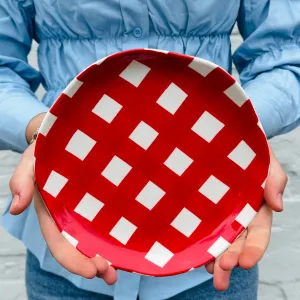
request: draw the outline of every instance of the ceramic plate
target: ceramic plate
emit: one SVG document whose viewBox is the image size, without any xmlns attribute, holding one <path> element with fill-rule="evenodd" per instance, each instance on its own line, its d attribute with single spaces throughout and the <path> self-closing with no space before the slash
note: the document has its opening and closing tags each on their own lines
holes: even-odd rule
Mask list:
<svg viewBox="0 0 300 300">
<path fill-rule="evenodd" d="M 71 244 L 88 257 L 102 256 L 118 269 L 154 276 L 163 276 L 179 274 L 201 266 L 220 255 L 248 225 L 260 207 L 269 167 L 269 153 L 267 141 L 251 103 L 244 91 L 232 77 L 217 65 L 201 59 L 169 52 L 146 49 L 137 49 L 112 55 L 93 64 L 76 77 L 63 92 L 49 111 L 41 127 L 36 144 L 36 180 L 41 196 L 60 231 Z"/>
</svg>

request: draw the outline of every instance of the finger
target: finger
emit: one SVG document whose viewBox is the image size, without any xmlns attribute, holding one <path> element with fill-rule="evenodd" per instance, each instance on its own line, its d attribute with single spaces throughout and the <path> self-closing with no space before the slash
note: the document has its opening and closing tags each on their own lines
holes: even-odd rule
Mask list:
<svg viewBox="0 0 300 300">
<path fill-rule="evenodd" d="M 214 280 L 213 280 L 215 288 L 220 291 L 224 291 L 228 289 L 230 280 L 231 270 L 227 271 L 225 271 L 220 267 L 219 263 L 220 259 L 218 257 L 215 262 L 214 269 Z"/>
<path fill-rule="evenodd" d="M 114 284 L 117 280 L 117 274 L 116 270 L 112 267 L 110 267 L 107 261 L 101 257 L 99 256 L 92 258 L 92 259 L 97 269 L 97 277 L 101 278 L 108 284 Z"/>
<path fill-rule="evenodd" d="M 278 211 L 278 212 L 283 210 L 283 200 L 282 196 L 286 186 L 288 179 L 287 175 L 286 175 L 281 166 L 281 165 L 275 156 L 272 150 L 270 148 L 270 156 L 271 162 L 270 173 L 265 187 L 264 196 L 265 200 L 268 204 L 274 211 Z"/>
<path fill-rule="evenodd" d="M 35 207 L 40 225 L 42 233 L 48 246 L 50 251 L 57 262 L 70 272 L 81 276 L 87 278 L 94 278 L 97 273 L 97 269 L 92 260 L 86 257 L 73 247 L 62 235 L 59 231 L 55 224 L 52 220 L 40 198 L 35 191 Z"/>
<path fill-rule="evenodd" d="M 103 258 L 99 256 L 95 256 L 97 257 L 91 258 L 91 259 L 95 265 L 97 269 L 97 274 L 99 275 L 103 274 L 108 270 L 109 266 L 108 262 Z"/>
<path fill-rule="evenodd" d="M 10 213 L 14 215 L 20 214 L 22 212 L 28 207 L 32 200 L 34 191 L 34 144 L 32 144 L 24 153 L 19 164 L 18 165 L 11 179 L 10 184 L 10 189 L 13 196 L 13 200 L 10 209 Z"/>
<path fill-rule="evenodd" d="M 105 273 L 101 275 L 97 275 L 97 277 L 102 278 L 106 283 L 110 285 L 114 284 L 117 280 L 118 277 L 117 274 L 116 270 L 112 267 L 110 266 Z"/>
<path fill-rule="evenodd" d="M 244 269 L 249 269 L 256 265 L 260 261 L 264 254 L 268 246 L 270 238 L 271 233 L 272 219 L 272 210 L 267 204 L 263 204 L 263 205 L 253 220 L 248 227 L 248 233 L 245 242 L 243 250 L 239 258 L 239 265 Z"/>
<path fill-rule="evenodd" d="M 208 273 L 213 274 L 214 272 L 214 268 L 215 260 L 212 261 L 205 265 L 205 267 Z"/>
<path fill-rule="evenodd" d="M 245 241 L 247 234 L 247 230 L 245 230 L 242 234 L 228 249 L 220 258 L 219 264 L 220 268 L 226 271 L 232 270 L 233 268 L 237 266 L 239 261 L 239 257 L 244 247 Z"/>
</svg>

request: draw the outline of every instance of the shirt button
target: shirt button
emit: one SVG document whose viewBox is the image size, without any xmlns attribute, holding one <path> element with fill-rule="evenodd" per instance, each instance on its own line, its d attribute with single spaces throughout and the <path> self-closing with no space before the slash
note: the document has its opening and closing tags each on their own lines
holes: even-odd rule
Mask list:
<svg viewBox="0 0 300 300">
<path fill-rule="evenodd" d="M 133 31 L 133 35 L 137 38 L 143 37 L 142 36 L 143 32 L 141 28 L 135 28 Z"/>
</svg>

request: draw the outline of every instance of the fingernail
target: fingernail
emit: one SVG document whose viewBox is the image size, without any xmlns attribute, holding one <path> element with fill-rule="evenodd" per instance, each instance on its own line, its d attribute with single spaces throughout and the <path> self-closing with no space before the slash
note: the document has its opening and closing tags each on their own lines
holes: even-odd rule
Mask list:
<svg viewBox="0 0 300 300">
<path fill-rule="evenodd" d="M 10 210 L 14 209 L 15 208 L 19 205 L 20 200 L 20 196 L 17 194 L 15 194 L 13 198 Z"/>
<path fill-rule="evenodd" d="M 283 197 L 282 193 L 279 193 L 277 196 L 277 197 L 276 201 L 281 210 L 283 210 Z"/>
</svg>

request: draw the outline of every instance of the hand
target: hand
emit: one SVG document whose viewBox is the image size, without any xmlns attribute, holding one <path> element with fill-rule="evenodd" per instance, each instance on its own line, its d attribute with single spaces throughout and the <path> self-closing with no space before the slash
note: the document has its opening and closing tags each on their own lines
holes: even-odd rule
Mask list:
<svg viewBox="0 0 300 300">
<path fill-rule="evenodd" d="M 26 138 L 28 143 L 30 143 L 33 136 L 33 135 L 37 129 L 38 128 L 39 128 L 46 114 L 47 113 L 41 113 L 33 118 L 29 123 L 26 129 Z"/>
<path fill-rule="evenodd" d="M 271 166 L 269 178 L 266 183 L 264 194 L 265 203 L 261 207 L 256 216 L 243 233 L 220 257 L 206 265 L 206 268 L 209 273 L 214 274 L 214 285 L 217 290 L 223 291 L 228 289 L 231 272 L 234 267 L 238 266 L 246 270 L 251 268 L 259 262 L 263 256 L 267 248 L 270 238 L 272 223 L 272 210 L 279 212 L 283 210 L 283 203 L 282 196 L 287 183 L 287 176 L 284 172 L 279 162 L 276 158 L 272 150 L 270 149 Z"/>
<path fill-rule="evenodd" d="M 114 284 L 117 280 L 117 273 L 113 267 L 109 266 L 106 260 L 100 257 L 88 258 L 82 254 L 70 244 L 66 240 L 59 231 L 55 224 L 52 220 L 35 188 L 34 163 L 34 151 L 35 143 L 32 143 L 24 153 L 19 164 L 16 169 L 14 174 L 10 182 L 10 188 L 13 195 L 13 201 L 9 212 L 14 215 L 22 213 L 30 204 L 34 196 L 34 202 L 36 211 L 40 225 L 41 231 L 51 253 L 58 263 L 71 272 L 86 278 L 93 278 L 96 276 L 101 278 L 108 284 Z"/>
</svg>

